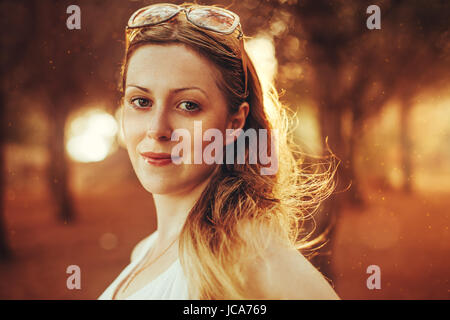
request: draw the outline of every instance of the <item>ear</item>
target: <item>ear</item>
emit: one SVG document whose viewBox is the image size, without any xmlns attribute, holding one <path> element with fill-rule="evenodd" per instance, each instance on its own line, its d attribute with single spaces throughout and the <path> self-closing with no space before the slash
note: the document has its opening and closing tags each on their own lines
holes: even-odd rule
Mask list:
<svg viewBox="0 0 450 320">
<path fill-rule="evenodd" d="M 227 134 L 226 135 L 226 142 L 227 146 L 230 143 L 234 142 L 239 135 L 237 132 L 239 129 L 243 129 L 244 126 L 249 112 L 249 106 L 248 102 L 244 102 L 239 106 L 239 110 L 235 113 L 230 116 L 228 120 L 227 129 L 231 129 L 233 130 L 231 135 Z"/>
</svg>

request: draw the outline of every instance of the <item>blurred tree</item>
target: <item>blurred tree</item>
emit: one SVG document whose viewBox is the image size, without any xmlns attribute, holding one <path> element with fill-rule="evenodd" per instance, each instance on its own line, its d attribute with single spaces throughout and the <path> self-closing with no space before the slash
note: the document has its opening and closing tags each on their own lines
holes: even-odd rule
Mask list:
<svg viewBox="0 0 450 320">
<path fill-rule="evenodd" d="M 4 155 L 5 136 L 5 132 L 4 128 L 6 127 L 5 114 L 6 114 L 5 110 L 3 94 L 3 90 L 0 90 L 0 260 L 6 260 L 11 256 L 11 252 L 8 244 L 7 237 L 7 231 L 4 219 L 4 197 L 6 189 L 6 179 L 5 175 L 6 171 Z M 3 60 L 1 64 L 1 71 L 3 75 Z"/>
<path fill-rule="evenodd" d="M 378 112 L 390 98 L 397 98 L 409 100 L 419 93 L 430 88 L 441 88 L 449 76 L 449 36 L 448 25 L 450 10 L 448 1 L 428 1 L 333 1 L 329 2 L 303 1 L 299 2 L 298 11 L 303 36 L 309 41 L 306 49 L 313 65 L 314 73 L 312 84 L 315 96 L 320 108 L 322 137 L 328 136 L 331 148 L 342 160 L 344 165 L 340 174 L 340 179 L 346 186 L 351 180 L 352 186 L 347 194 L 351 202 L 360 203 L 362 199 L 354 163 L 356 146 L 365 120 Z M 372 4 L 378 4 L 381 9 L 381 30 L 368 30 L 365 23 L 368 16 L 365 9 Z M 351 120 L 348 124 L 343 121 L 347 114 Z M 411 167 L 405 164 L 405 170 Z"/>
<path fill-rule="evenodd" d="M 69 113 L 88 104 L 100 102 L 100 108 L 105 105 L 114 113 L 118 97 L 116 86 L 120 58 L 123 50 L 119 42 L 123 42 L 123 26 L 131 9 L 126 10 L 127 6 L 135 7 L 140 5 L 135 3 L 118 2 L 107 5 L 103 2 L 81 1 L 77 3 L 81 9 L 81 29 L 69 30 L 65 24 L 69 14 L 65 11 L 73 2 L 65 1 L 31 0 L 26 2 L 22 1 L 2 1 L 2 31 L 2 47 L 9 49 L 2 51 L 2 65 L 9 67 L 2 70 L 2 79 L 9 87 L 1 87 L 11 91 L 4 95 L 4 108 L 10 108 L 10 113 L 1 119 L 5 119 L 13 113 L 20 119 L 25 115 L 30 104 L 18 103 L 22 99 L 33 99 L 33 107 L 44 106 L 48 119 L 48 136 L 47 147 L 49 154 L 48 180 L 49 190 L 57 206 L 57 214 L 61 221 L 68 222 L 75 218 L 69 178 L 69 167 L 70 163 L 65 150 L 65 127 Z M 17 133 L 17 130 L 23 130 L 18 126 L 8 131 L 8 136 L 27 140 L 31 138 Z M 118 19 L 98 19 L 106 16 Z M 22 140 L 18 143 L 27 143 Z"/>
<path fill-rule="evenodd" d="M 31 0 L 28 4 L 28 11 L 23 4 L 17 5 L 16 1 L 4 1 L 0 3 L 0 10 L 1 20 L 0 29 L 1 35 L 0 39 L 2 48 L 0 62 L 0 73 L 2 76 L 0 90 L 0 260 L 10 258 L 12 254 L 8 245 L 6 224 L 4 218 L 4 201 L 6 185 L 5 146 L 7 139 L 9 123 L 7 119 L 7 92 L 12 89 L 12 84 L 8 75 L 16 71 L 22 62 L 27 52 L 30 48 L 34 37 L 34 27 L 36 23 L 36 16 L 32 14 L 35 7 L 35 2 Z M 20 18 L 28 23 L 14 23 Z"/>
<path fill-rule="evenodd" d="M 4 52 L 7 61 L 8 69 L 2 74 L 4 79 L 8 79 L 10 92 L 4 101 L 7 105 L 11 104 L 14 113 L 26 115 L 28 111 L 17 103 L 17 98 L 33 97 L 35 105 L 44 104 L 47 108 L 50 130 L 50 137 L 48 141 L 48 149 L 50 157 L 49 178 L 49 183 L 52 196 L 57 205 L 58 215 L 63 221 L 70 221 L 74 217 L 67 180 L 67 163 L 64 150 L 64 126 L 68 109 L 64 107 L 62 97 L 67 95 L 68 91 L 61 88 L 69 79 L 62 69 L 59 75 L 50 71 L 54 70 L 52 61 L 47 60 L 48 50 L 57 51 L 58 46 L 63 45 L 64 41 L 58 41 L 53 30 L 61 30 L 65 25 L 64 13 L 66 9 L 60 3 L 56 4 L 48 1 L 31 1 L 25 2 L 9 1 L 4 11 L 6 24 L 2 30 L 5 34 L 4 38 L 10 43 L 6 46 L 9 50 Z M 22 92 L 16 96 L 15 104 L 9 101 L 18 90 Z M 58 21 L 62 21 L 59 28 L 54 26 Z M 19 143 L 27 143 L 27 141 L 19 141 Z M 26 139 L 31 137 L 22 137 Z"/>
<path fill-rule="evenodd" d="M 401 97 L 403 116 L 401 123 L 404 168 L 407 178 L 412 174 L 409 156 L 411 152 L 409 140 L 407 136 L 407 112 L 412 108 L 411 99 L 421 91 L 441 86 L 449 76 L 449 38 L 448 25 L 450 9 L 448 1 L 346 1 L 318 1 L 306 0 L 297 2 L 297 10 L 299 25 L 291 31 L 307 41 L 305 51 L 314 73 L 309 82 L 319 107 L 322 137 L 328 137 L 328 142 L 332 150 L 342 161 L 343 165 L 338 175 L 338 190 L 342 190 L 351 184 L 349 191 L 334 197 L 331 214 L 319 215 L 319 232 L 337 220 L 333 216 L 338 214 L 343 203 L 363 204 L 363 199 L 355 168 L 356 151 L 364 121 L 379 111 L 389 99 Z M 370 30 L 366 28 L 366 8 L 372 4 L 377 4 L 381 9 L 381 30 Z M 326 274 L 333 278 L 328 257 L 319 263 Z M 334 228 L 331 228 L 329 248 L 332 248 Z"/>
<path fill-rule="evenodd" d="M 407 192 L 411 192 L 412 188 L 411 182 L 412 170 L 412 166 L 410 154 L 412 144 L 410 140 L 408 132 L 409 132 L 408 120 L 410 112 L 411 104 L 411 97 L 406 97 L 406 96 L 401 99 L 400 112 L 400 135 L 401 157 L 402 166 L 404 178 L 403 190 Z"/>
<path fill-rule="evenodd" d="M 405 2 L 399 7 L 389 11 L 389 17 L 392 27 L 396 26 L 396 31 L 388 40 L 394 44 L 389 46 L 390 54 L 390 64 L 394 66 L 396 81 L 394 88 L 394 95 L 400 103 L 400 135 L 401 157 L 404 180 L 403 190 L 409 193 L 413 188 L 412 184 L 413 168 L 411 161 L 411 156 L 414 147 L 409 136 L 409 116 L 415 101 L 415 97 L 426 92 L 431 95 L 440 93 L 440 91 L 446 88 L 450 79 L 450 32 L 447 24 L 450 19 L 450 3 L 446 1 L 438 1 L 426 2 L 417 0 Z"/>
<path fill-rule="evenodd" d="M 66 22 L 71 14 L 66 12 L 67 8 L 74 3 L 70 1 L 39 1 L 36 11 L 38 16 L 42 18 L 39 23 L 37 43 L 40 49 L 36 54 L 30 57 L 30 63 L 35 66 L 33 79 L 37 89 L 40 93 L 45 104 L 49 118 L 49 133 L 48 148 L 50 156 L 50 165 L 48 169 L 48 176 L 50 189 L 58 206 L 58 215 L 62 221 L 69 222 L 75 219 L 72 196 L 70 188 L 69 171 L 70 160 L 65 149 L 65 130 L 68 117 L 74 110 L 82 108 L 86 105 L 101 102 L 95 107 L 102 108 L 105 104 L 110 111 L 115 111 L 118 94 L 116 90 L 117 75 L 120 70 L 119 65 L 122 47 L 118 43 L 123 36 L 123 24 L 127 20 L 122 16 L 130 14 L 122 7 L 128 7 L 128 3 L 118 2 L 114 5 L 107 5 L 103 2 L 81 1 L 77 3 L 81 11 L 81 29 L 68 29 Z M 118 19 L 104 19 L 104 17 L 114 17 Z M 34 79 L 40 79 L 39 84 Z"/>
<path fill-rule="evenodd" d="M 70 222 L 75 218 L 68 177 L 68 161 L 65 149 L 65 126 L 67 117 L 72 108 L 76 95 L 80 95 L 78 83 L 72 72 L 76 64 L 69 54 L 74 48 L 70 35 L 77 31 L 69 31 L 66 26 L 66 9 L 68 5 L 64 2 L 53 3 L 41 2 L 37 10 L 38 16 L 43 17 L 39 30 L 40 40 L 44 43 L 39 59 L 42 64 L 44 71 L 40 77 L 48 93 L 46 100 L 46 106 L 49 117 L 49 134 L 48 147 L 50 158 L 50 165 L 48 169 L 48 178 L 49 186 L 58 209 L 58 217 L 65 222 Z"/>
</svg>

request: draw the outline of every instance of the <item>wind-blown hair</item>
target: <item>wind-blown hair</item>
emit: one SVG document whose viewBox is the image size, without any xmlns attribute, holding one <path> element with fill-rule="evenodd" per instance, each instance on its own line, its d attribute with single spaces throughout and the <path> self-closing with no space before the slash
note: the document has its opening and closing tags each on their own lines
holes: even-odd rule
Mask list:
<svg viewBox="0 0 450 320">
<path fill-rule="evenodd" d="M 249 261 L 264 261 L 264 251 L 272 240 L 300 250 L 308 248 L 318 241 L 308 241 L 311 232 L 305 233 L 302 227 L 305 220 L 315 212 L 321 202 L 331 194 L 334 188 L 334 175 L 337 167 L 333 160 L 306 167 L 303 155 L 293 142 L 289 110 L 280 103 L 278 95 L 273 88 L 268 92 L 264 93 L 254 66 L 237 36 L 237 31 L 229 36 L 199 28 L 187 21 L 181 12 L 175 18 L 157 25 L 127 31 L 127 49 L 122 67 L 121 92 L 125 88 L 127 68 L 130 57 L 138 47 L 148 44 L 184 44 L 212 63 L 218 74 L 216 81 L 226 99 L 231 115 L 245 100 L 250 104 L 249 112 L 243 129 L 268 129 L 267 154 L 271 151 L 271 138 L 275 131 L 276 155 L 278 169 L 274 175 L 261 175 L 260 170 L 264 167 L 261 163 L 249 164 L 249 146 L 246 145 L 245 164 L 226 164 L 225 158 L 214 172 L 211 180 L 189 213 L 180 235 L 179 248 L 180 262 L 187 277 L 190 297 L 194 299 L 254 299 L 247 290 L 246 265 Z M 244 68 L 246 64 L 248 77 L 248 93 L 246 96 Z M 238 150 L 235 141 L 234 150 Z"/>
</svg>

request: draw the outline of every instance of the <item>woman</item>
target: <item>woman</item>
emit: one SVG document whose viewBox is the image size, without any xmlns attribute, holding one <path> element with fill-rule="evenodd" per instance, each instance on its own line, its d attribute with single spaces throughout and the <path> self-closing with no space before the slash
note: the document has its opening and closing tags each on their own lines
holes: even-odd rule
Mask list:
<svg viewBox="0 0 450 320">
<path fill-rule="evenodd" d="M 122 89 L 124 101 L 122 112 L 122 131 L 132 165 L 142 186 L 153 195 L 157 214 L 157 231 L 137 244 L 132 253 L 131 263 L 98 299 L 339 299 L 325 279 L 298 250 L 308 246 L 305 236 L 299 237 L 301 224 L 307 214 L 331 193 L 333 187 L 332 170 L 316 175 L 303 172 L 288 138 L 286 112 L 272 93 L 270 103 L 266 100 L 253 65 L 244 49 L 242 31 L 238 16 L 230 11 L 211 6 L 159 4 L 139 9 L 130 18 L 126 31 L 126 52 L 122 72 Z M 242 144 L 244 132 L 258 132 L 258 144 Z M 213 142 L 223 146 L 210 153 L 211 135 L 197 135 L 199 123 L 203 132 L 217 133 Z M 272 159 L 257 157 L 265 152 Z"/>
</svg>

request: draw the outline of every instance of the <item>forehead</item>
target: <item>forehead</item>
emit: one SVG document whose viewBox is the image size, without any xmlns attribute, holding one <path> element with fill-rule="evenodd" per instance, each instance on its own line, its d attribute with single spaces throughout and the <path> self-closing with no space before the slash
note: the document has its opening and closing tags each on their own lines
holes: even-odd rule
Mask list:
<svg viewBox="0 0 450 320">
<path fill-rule="evenodd" d="M 180 44 L 161 45 L 153 44 L 148 44 L 137 48 L 130 58 L 127 70 L 126 79 L 127 83 L 136 84 L 151 88 L 166 86 L 174 87 L 197 86 L 210 90 L 219 90 L 216 86 L 211 85 L 217 82 L 218 72 L 212 63 L 187 46 Z"/>
</svg>

